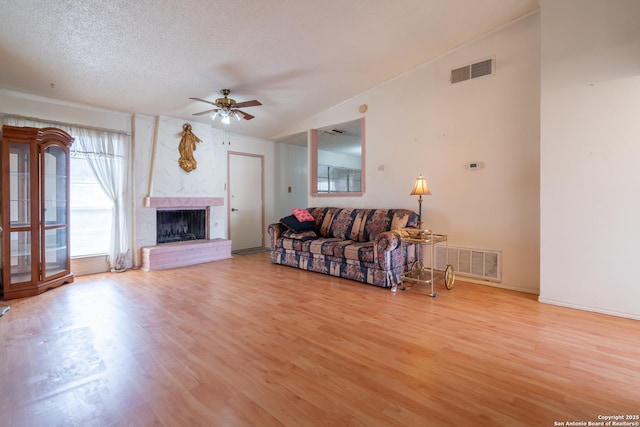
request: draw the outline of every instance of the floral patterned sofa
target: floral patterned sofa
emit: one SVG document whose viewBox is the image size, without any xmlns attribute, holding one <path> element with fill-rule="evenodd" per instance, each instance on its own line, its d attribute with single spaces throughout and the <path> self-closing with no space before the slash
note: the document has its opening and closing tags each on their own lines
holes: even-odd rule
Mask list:
<svg viewBox="0 0 640 427">
<path fill-rule="evenodd" d="M 417 228 L 418 215 L 413 211 L 405 209 L 360 209 L 325 207 L 306 208 L 311 215 L 306 222 L 292 221 L 306 227 L 291 227 L 289 217 L 282 218 L 280 223 L 270 224 L 268 228 L 270 236 L 270 262 L 354 280 L 382 287 L 389 287 L 398 282 L 400 274 L 410 268 L 411 264 L 421 256 L 420 245 L 401 243 L 398 234 L 391 231 L 398 228 L 409 227 Z"/>
</svg>

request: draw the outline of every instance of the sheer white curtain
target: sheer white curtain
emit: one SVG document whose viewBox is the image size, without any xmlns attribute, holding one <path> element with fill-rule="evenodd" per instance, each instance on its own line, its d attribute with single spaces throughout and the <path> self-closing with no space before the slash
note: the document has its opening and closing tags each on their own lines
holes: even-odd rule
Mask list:
<svg viewBox="0 0 640 427">
<path fill-rule="evenodd" d="M 110 244 L 109 259 L 111 271 L 123 271 L 132 266 L 131 247 L 130 249 L 131 231 L 129 214 L 130 210 L 129 202 L 130 198 L 129 189 L 128 162 L 130 157 L 129 152 L 129 137 L 123 133 L 97 129 L 84 128 L 42 121 L 7 116 L 2 118 L 3 124 L 16 126 L 47 127 L 55 127 L 65 131 L 75 138 L 71 152 L 86 157 L 99 183 L 107 195 L 113 202 L 113 224 Z"/>
<path fill-rule="evenodd" d="M 130 239 L 128 211 L 130 212 L 128 204 L 128 169 L 127 165 L 128 149 L 127 138 L 124 134 L 80 128 L 73 133 L 69 132 L 76 137 L 77 144 L 72 150 L 77 151 L 86 156 L 88 162 L 102 188 L 113 203 L 113 224 L 110 245 L 109 259 L 111 271 L 123 271 L 131 266 L 131 254 L 129 245 Z"/>
</svg>

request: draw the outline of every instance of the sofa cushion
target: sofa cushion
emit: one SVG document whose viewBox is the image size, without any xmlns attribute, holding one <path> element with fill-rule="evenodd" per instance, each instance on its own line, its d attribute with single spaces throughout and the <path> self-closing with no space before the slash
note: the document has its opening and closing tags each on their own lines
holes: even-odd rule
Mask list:
<svg viewBox="0 0 640 427">
<path fill-rule="evenodd" d="M 357 242 L 366 241 L 364 238 L 365 230 L 366 223 L 367 219 L 371 212 L 371 210 L 367 209 L 358 209 L 351 228 L 350 239 Z"/>
<path fill-rule="evenodd" d="M 286 238 L 279 238 L 276 247 L 289 251 L 293 250 L 299 253 L 310 253 L 310 244 L 317 239 L 307 239 L 309 240 Z"/>
<path fill-rule="evenodd" d="M 320 230 L 322 222 L 324 218 L 325 211 L 330 208 L 317 207 L 311 207 L 307 209 L 315 219 L 316 229 Z"/>
<path fill-rule="evenodd" d="M 311 221 L 315 221 L 315 219 L 308 210 L 304 209 L 294 208 L 292 210 L 293 215 L 295 216 L 298 221 L 303 222 Z"/>
<path fill-rule="evenodd" d="M 393 230 L 406 227 L 417 227 L 417 217 L 415 213 L 411 210 L 399 209 L 395 209 L 393 212 L 392 221 L 389 230 Z"/>
<path fill-rule="evenodd" d="M 381 232 L 404 227 L 417 227 L 417 214 L 407 209 L 378 209 L 322 207 L 312 207 L 307 209 L 315 219 L 316 229 L 320 237 L 342 237 L 355 241 L 373 241 Z"/>
<path fill-rule="evenodd" d="M 404 227 L 415 227 L 416 225 L 413 218 L 417 217 L 413 211 L 402 209 L 372 209 L 365 223 L 363 238 L 359 239 L 362 241 L 373 241 L 382 232 Z"/>
<path fill-rule="evenodd" d="M 333 220 L 335 215 L 339 213 L 341 209 L 335 208 L 326 208 L 321 214 L 319 218 L 321 222 L 319 224 L 319 232 L 320 236 L 325 237 L 333 237 L 330 232 Z"/>
<path fill-rule="evenodd" d="M 339 238 L 319 238 L 309 242 L 309 251 L 314 254 L 320 254 L 332 256 L 340 256 L 343 251 L 342 247 L 353 243 L 352 241 Z"/>
<path fill-rule="evenodd" d="M 315 223 L 306 221 L 301 223 L 294 215 L 290 215 L 280 219 L 280 223 L 284 225 L 288 229 L 297 233 L 316 229 L 315 228 Z"/>
<path fill-rule="evenodd" d="M 370 263 L 374 262 L 374 242 L 357 242 L 344 247 L 344 258 L 348 260 L 352 260 L 357 261 L 363 263 Z"/>
<path fill-rule="evenodd" d="M 313 230 L 309 230 L 301 232 L 296 232 L 292 230 L 287 230 L 282 233 L 282 238 L 283 237 L 295 240 L 299 240 L 303 241 L 315 239 L 318 237 L 317 233 Z"/>
<path fill-rule="evenodd" d="M 302 239 L 289 238 L 280 239 L 278 247 L 287 250 L 293 250 L 300 255 L 305 253 L 310 256 L 314 255 L 319 256 L 330 256 L 334 261 L 364 263 L 371 266 L 375 261 L 374 242 L 352 242 L 334 238 Z M 285 238 L 286 232 L 282 234 Z"/>
<path fill-rule="evenodd" d="M 358 209 L 339 209 L 333 216 L 330 228 L 328 233 L 330 237 L 335 237 L 345 239 L 351 239 L 352 233 L 351 233 L 355 218 L 359 215 L 362 216 Z"/>
</svg>

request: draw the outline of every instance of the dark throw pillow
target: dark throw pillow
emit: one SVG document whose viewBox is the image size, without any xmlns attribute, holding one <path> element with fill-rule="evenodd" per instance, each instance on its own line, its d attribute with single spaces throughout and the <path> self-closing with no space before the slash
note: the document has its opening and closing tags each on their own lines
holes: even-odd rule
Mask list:
<svg viewBox="0 0 640 427">
<path fill-rule="evenodd" d="M 284 225 L 288 229 L 298 233 L 315 229 L 315 223 L 310 221 L 300 222 L 293 214 L 288 216 L 280 219 L 280 223 Z"/>
</svg>

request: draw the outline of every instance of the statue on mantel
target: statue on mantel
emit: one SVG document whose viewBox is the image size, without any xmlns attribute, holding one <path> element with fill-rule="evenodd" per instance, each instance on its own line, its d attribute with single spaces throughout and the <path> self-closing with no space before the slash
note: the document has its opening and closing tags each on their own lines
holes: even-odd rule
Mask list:
<svg viewBox="0 0 640 427">
<path fill-rule="evenodd" d="M 196 143 L 202 142 L 199 138 L 191 132 L 192 126 L 186 122 L 183 127 L 182 137 L 179 146 L 180 158 L 178 162 L 180 167 L 188 173 L 197 168 L 197 162 L 194 157 L 194 152 L 196 149 Z"/>
</svg>

